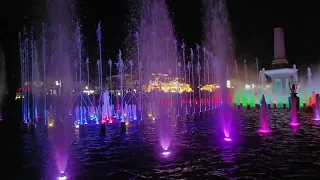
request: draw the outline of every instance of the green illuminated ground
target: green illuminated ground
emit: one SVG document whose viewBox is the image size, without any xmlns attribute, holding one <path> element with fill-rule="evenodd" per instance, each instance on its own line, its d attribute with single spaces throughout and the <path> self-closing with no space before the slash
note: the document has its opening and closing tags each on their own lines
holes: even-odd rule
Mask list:
<svg viewBox="0 0 320 180">
<path fill-rule="evenodd" d="M 249 91 L 243 90 L 238 90 L 234 92 L 233 98 L 233 102 L 237 104 L 243 103 L 243 106 L 247 106 L 249 104 L 253 106 L 258 103 L 260 104 L 260 100 L 261 100 L 263 94 L 265 94 L 265 97 L 268 104 L 277 104 L 277 107 L 282 108 L 284 103 L 289 104 L 288 99 L 290 95 L 290 93 L 280 93 L 278 94 L 266 91 L 262 91 L 248 90 Z M 309 97 L 310 97 L 312 93 L 305 93 L 301 91 L 297 93 L 300 98 L 300 106 L 303 106 L 304 103 L 309 104 Z"/>
</svg>

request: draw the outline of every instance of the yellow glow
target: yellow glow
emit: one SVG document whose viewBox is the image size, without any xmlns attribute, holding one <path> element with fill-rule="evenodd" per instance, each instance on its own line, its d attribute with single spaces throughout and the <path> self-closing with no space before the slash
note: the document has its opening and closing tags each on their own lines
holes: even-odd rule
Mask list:
<svg viewBox="0 0 320 180">
<path fill-rule="evenodd" d="M 128 125 L 129 123 L 130 122 L 126 122 L 125 125 Z"/>
<path fill-rule="evenodd" d="M 53 122 L 49 122 L 48 126 L 51 127 L 55 126 L 54 125 L 54 123 Z"/>
<path fill-rule="evenodd" d="M 152 117 L 152 114 L 150 113 L 147 114 L 149 115 L 147 116 Z"/>
<path fill-rule="evenodd" d="M 21 95 L 17 95 L 15 98 L 15 100 L 21 99 Z"/>
<path fill-rule="evenodd" d="M 88 90 L 88 86 L 85 86 L 85 89 Z"/>
<path fill-rule="evenodd" d="M 206 85 L 200 88 L 201 91 L 207 91 L 211 92 L 218 88 L 220 88 L 220 86 L 216 84 L 210 84 Z"/>
<path fill-rule="evenodd" d="M 144 90 L 148 92 L 155 91 L 162 91 L 168 93 L 168 92 L 173 93 L 179 93 L 188 92 L 192 92 L 192 89 L 189 84 L 184 83 L 180 82 L 184 80 L 183 79 L 177 78 L 172 78 L 167 75 L 169 74 L 156 74 L 152 73 L 152 76 L 154 76 L 154 80 L 149 82 L 150 83 L 146 86 L 145 84 L 143 87 Z"/>
</svg>

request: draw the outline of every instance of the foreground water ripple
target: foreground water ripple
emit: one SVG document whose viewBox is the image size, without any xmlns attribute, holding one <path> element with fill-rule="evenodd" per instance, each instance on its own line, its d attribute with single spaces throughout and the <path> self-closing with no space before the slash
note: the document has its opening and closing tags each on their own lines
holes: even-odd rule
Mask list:
<svg viewBox="0 0 320 180">
<path fill-rule="evenodd" d="M 171 154 L 165 158 L 161 153 L 156 123 L 147 120 L 141 128 L 135 123 L 129 124 L 127 133 L 121 133 L 118 124 L 107 125 L 107 136 L 103 137 L 99 136 L 99 128 L 95 126 L 86 127 L 84 136 L 76 130 L 69 146 L 69 154 L 67 170 L 68 176 L 72 179 L 200 179 L 296 179 L 303 178 L 316 179 L 320 178 L 318 170 L 320 166 L 320 125 L 310 119 L 310 115 L 303 113 L 299 114 L 301 126 L 297 128 L 293 128 L 288 125 L 290 116 L 288 110 L 269 110 L 269 122 L 273 133 L 265 135 L 257 133 L 259 125 L 259 111 L 254 109 L 248 109 L 236 110 L 231 134 L 233 139 L 232 143 L 226 143 L 222 139 L 219 120 L 214 117 L 201 120 L 180 120 L 173 122 L 173 140 L 170 148 Z M 21 143 L 22 169 L 20 173 L 21 177 L 29 177 L 33 179 L 54 179 L 57 173 L 54 152 L 50 135 L 39 127 L 35 133 L 25 135 Z"/>
</svg>

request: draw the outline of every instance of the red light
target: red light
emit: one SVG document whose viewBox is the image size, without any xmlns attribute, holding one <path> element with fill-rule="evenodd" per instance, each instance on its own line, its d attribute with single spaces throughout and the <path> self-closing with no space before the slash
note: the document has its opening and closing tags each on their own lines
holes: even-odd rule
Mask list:
<svg viewBox="0 0 320 180">
<path fill-rule="evenodd" d="M 19 91 L 30 91 L 32 89 L 27 87 L 22 88 L 22 87 L 17 90 Z"/>
</svg>

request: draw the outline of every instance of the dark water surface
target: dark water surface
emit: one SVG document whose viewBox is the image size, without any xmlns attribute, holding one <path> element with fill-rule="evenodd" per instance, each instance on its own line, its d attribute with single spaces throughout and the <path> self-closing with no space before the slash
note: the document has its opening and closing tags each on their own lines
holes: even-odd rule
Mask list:
<svg viewBox="0 0 320 180">
<path fill-rule="evenodd" d="M 300 114 L 301 127 L 295 129 L 289 126 L 289 110 L 271 110 L 269 121 L 273 133 L 266 135 L 260 135 L 256 132 L 259 126 L 258 110 L 243 110 L 237 112 L 233 121 L 232 142 L 223 142 L 219 119 L 215 118 L 199 120 L 173 120 L 172 124 L 174 135 L 170 149 L 171 153 L 167 158 L 162 155 L 156 125 L 150 120 L 146 120 L 141 128 L 134 123 L 129 124 L 127 133 L 121 133 L 119 125 L 115 124 L 107 126 L 107 136 L 101 138 L 98 126 L 86 126 L 85 135 L 81 136 L 78 130 L 69 134 L 73 135 L 69 148 L 69 156 L 67 168 L 68 179 L 162 179 L 273 179 L 299 179 L 303 178 L 314 179 L 320 179 L 320 127 L 305 113 Z M 20 147 L 21 169 L 18 176 L 23 179 L 57 179 L 56 162 L 50 134 L 51 128 L 46 132 L 38 127 L 35 132 L 24 135 Z"/>
</svg>

